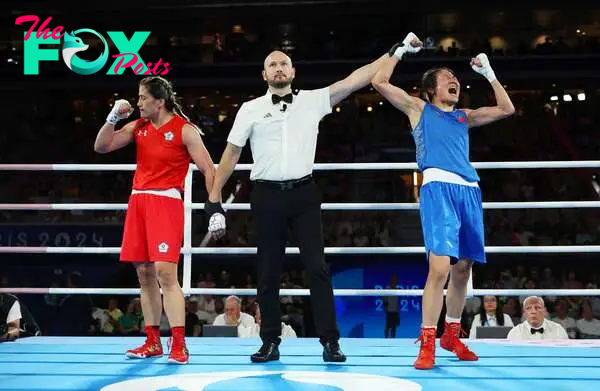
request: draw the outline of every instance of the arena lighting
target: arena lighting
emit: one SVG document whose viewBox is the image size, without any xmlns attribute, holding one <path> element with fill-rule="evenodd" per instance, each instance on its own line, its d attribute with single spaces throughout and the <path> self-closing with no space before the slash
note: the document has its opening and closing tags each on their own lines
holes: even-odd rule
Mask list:
<svg viewBox="0 0 600 391">
<path fill-rule="evenodd" d="M 563 100 L 566 102 L 571 102 L 572 100 L 572 96 L 569 94 L 564 94 L 563 96 Z"/>
<path fill-rule="evenodd" d="M 551 96 L 550 99 L 550 101 L 557 101 L 559 100 L 558 96 Z"/>
<path fill-rule="evenodd" d="M 585 101 L 586 97 L 585 93 L 583 92 L 577 94 L 577 99 L 580 101 Z"/>
</svg>

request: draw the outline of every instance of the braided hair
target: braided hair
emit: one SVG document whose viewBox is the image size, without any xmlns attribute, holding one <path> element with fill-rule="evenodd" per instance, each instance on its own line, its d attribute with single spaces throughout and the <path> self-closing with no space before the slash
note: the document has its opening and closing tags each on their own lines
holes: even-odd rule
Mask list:
<svg viewBox="0 0 600 391">
<path fill-rule="evenodd" d="M 194 124 L 192 122 L 187 115 L 185 115 L 181 106 L 177 101 L 176 95 L 171 82 L 164 78 L 159 76 L 150 76 L 140 80 L 140 86 L 145 86 L 151 96 L 157 99 L 163 99 L 165 102 L 165 108 L 170 112 L 174 112 L 183 118 L 194 127 L 195 127 L 199 134 L 204 135 L 204 133 Z"/>
</svg>

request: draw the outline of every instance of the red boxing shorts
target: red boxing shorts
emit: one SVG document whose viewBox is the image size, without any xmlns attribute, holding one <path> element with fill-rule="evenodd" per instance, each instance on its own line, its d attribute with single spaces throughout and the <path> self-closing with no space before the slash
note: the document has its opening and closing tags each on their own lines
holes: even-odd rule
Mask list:
<svg viewBox="0 0 600 391">
<path fill-rule="evenodd" d="M 130 196 L 125 222 L 121 252 L 120 258 L 121 262 L 154 262 L 161 261 L 178 263 L 183 241 L 184 217 L 183 200 L 166 196 L 143 193 L 137 193 Z"/>
</svg>

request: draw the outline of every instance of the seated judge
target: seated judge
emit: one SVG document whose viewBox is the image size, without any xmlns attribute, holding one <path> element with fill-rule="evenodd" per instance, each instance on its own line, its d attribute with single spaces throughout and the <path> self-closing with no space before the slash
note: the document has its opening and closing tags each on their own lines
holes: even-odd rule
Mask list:
<svg viewBox="0 0 600 391">
<path fill-rule="evenodd" d="M 259 305 L 256 302 L 255 309 L 255 319 L 256 323 L 250 326 L 246 326 L 242 325 L 238 326 L 238 337 L 260 337 L 260 332 L 261 318 Z M 292 327 L 282 322 L 281 323 L 281 338 L 297 338 L 297 335 Z"/>
<path fill-rule="evenodd" d="M 242 325 L 246 327 L 256 324 L 254 318 L 250 315 L 241 311 L 241 299 L 236 296 L 228 296 L 225 301 L 225 312 L 217 316 L 214 321 L 212 325 L 219 326 L 237 326 Z"/>
<path fill-rule="evenodd" d="M 525 320 L 510 331 L 508 335 L 508 340 L 533 340 L 556 339 L 569 339 L 568 334 L 562 325 L 546 318 L 546 309 L 545 304 L 542 298 L 537 296 L 528 296 L 523 302 L 523 313 Z"/>
</svg>

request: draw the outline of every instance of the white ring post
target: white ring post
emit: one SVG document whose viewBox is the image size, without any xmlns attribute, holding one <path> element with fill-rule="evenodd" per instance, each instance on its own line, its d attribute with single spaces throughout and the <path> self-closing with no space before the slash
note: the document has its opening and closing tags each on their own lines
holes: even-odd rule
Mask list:
<svg viewBox="0 0 600 391">
<path fill-rule="evenodd" d="M 191 288 L 192 268 L 192 255 L 191 251 L 192 247 L 192 196 L 193 174 L 193 170 L 189 169 L 184 182 L 184 232 L 183 255 L 183 290 L 184 296 L 189 294 Z"/>
<path fill-rule="evenodd" d="M 471 269 L 471 273 L 470 273 L 467 285 L 467 289 L 466 296 L 468 298 L 472 298 L 474 295 L 473 280 L 472 275 L 473 277 L 473 272 Z"/>
</svg>

